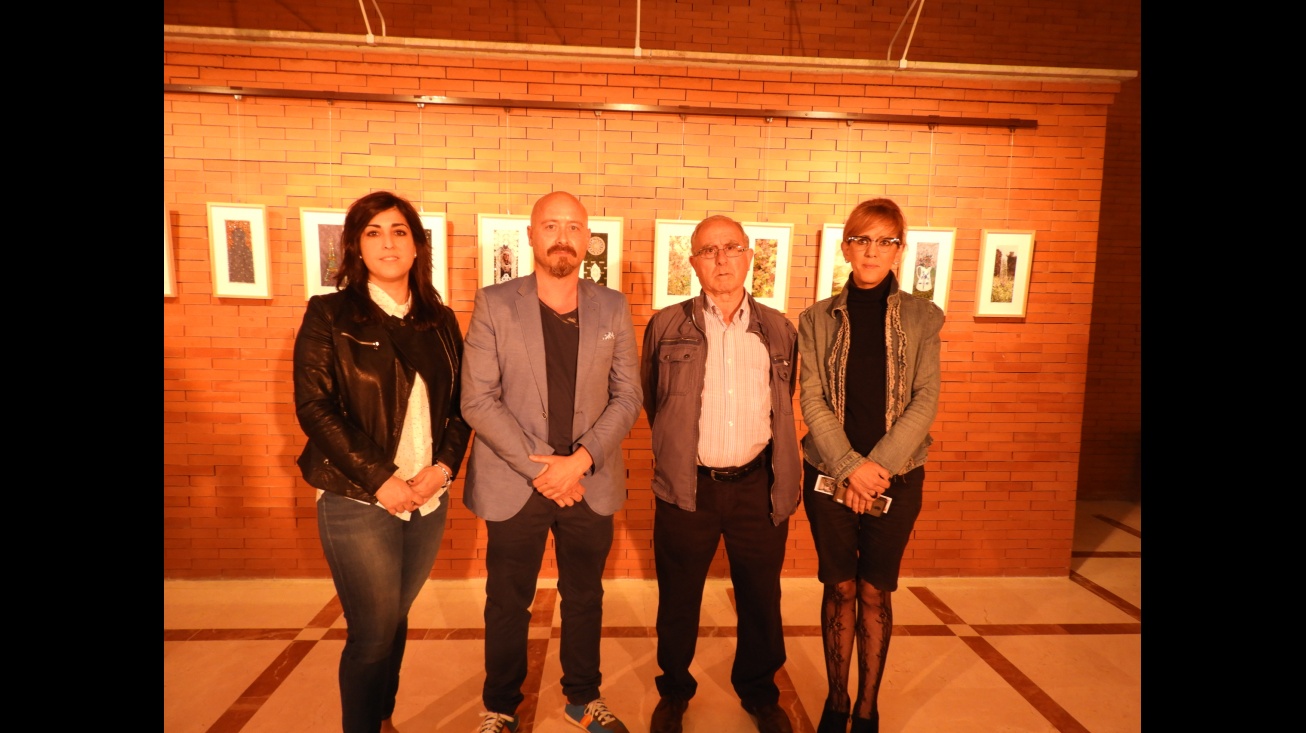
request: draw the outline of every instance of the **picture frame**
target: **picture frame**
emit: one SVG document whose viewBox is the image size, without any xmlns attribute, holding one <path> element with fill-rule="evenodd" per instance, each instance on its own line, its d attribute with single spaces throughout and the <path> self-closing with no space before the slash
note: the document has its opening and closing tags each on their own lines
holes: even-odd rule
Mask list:
<svg viewBox="0 0 1306 733">
<path fill-rule="evenodd" d="M 530 223 L 530 215 L 478 214 L 478 247 L 480 255 L 480 283 L 482 287 L 529 274 L 534 270 L 534 257 L 531 251 L 527 229 Z"/>
<path fill-rule="evenodd" d="M 787 297 L 788 277 L 794 224 L 790 223 L 773 223 L 743 222 L 743 226 L 754 252 L 750 272 L 744 288 L 753 295 L 754 299 L 783 313 L 787 311 Z"/>
<path fill-rule="evenodd" d="M 928 299 L 946 313 L 948 302 L 957 229 L 949 227 L 914 227 L 908 228 L 898 276 L 900 290 Z"/>
<path fill-rule="evenodd" d="M 839 294 L 844 287 L 851 273 L 851 266 L 843 256 L 842 247 L 844 223 L 826 223 L 821 230 L 816 289 L 816 298 L 818 302 Z"/>
<path fill-rule="evenodd" d="M 166 203 L 163 214 L 163 263 L 164 297 L 173 297 L 177 295 L 176 285 L 174 252 L 172 242 L 170 218 Z"/>
<path fill-rule="evenodd" d="M 982 230 L 982 242 L 978 269 L 975 317 L 1012 317 L 1023 318 L 1026 314 L 1035 239 L 1035 231 L 995 230 Z"/>
<path fill-rule="evenodd" d="M 595 216 L 589 218 L 591 238 L 581 265 L 581 277 L 621 292 L 621 268 L 623 244 L 624 218 L 618 217 Z"/>
<path fill-rule="evenodd" d="M 336 291 L 335 274 L 344 253 L 339 251 L 339 241 L 347 213 L 347 209 L 300 207 L 300 217 L 304 265 L 305 299 Z M 441 212 L 418 212 L 432 250 L 432 283 L 443 299 L 448 299 L 448 256 L 446 215 Z"/>
<path fill-rule="evenodd" d="M 447 238 L 448 230 L 446 213 L 442 212 L 419 212 L 419 217 L 427 234 L 432 253 L 432 283 L 444 303 L 448 304 L 450 299 L 449 287 L 448 246 Z"/>
<path fill-rule="evenodd" d="M 701 291 L 701 285 L 689 261 L 691 250 L 690 237 L 698 222 L 687 220 L 655 219 L 652 308 L 658 310 L 694 297 Z"/>
<path fill-rule="evenodd" d="M 206 203 L 212 264 L 213 292 L 214 297 L 268 299 L 272 297 L 271 291 L 266 206 L 259 204 L 240 204 Z"/>
<path fill-rule="evenodd" d="M 345 220 L 347 209 L 301 207 L 299 211 L 303 252 L 305 295 L 306 300 L 316 295 L 328 294 L 336 291 L 335 276 L 343 256 L 339 243 Z"/>
</svg>

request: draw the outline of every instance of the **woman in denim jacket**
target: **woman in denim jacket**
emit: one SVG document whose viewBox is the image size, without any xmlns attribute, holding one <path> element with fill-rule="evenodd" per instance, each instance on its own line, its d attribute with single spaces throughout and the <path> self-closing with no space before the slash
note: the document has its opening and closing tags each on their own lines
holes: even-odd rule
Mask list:
<svg viewBox="0 0 1306 733">
<path fill-rule="evenodd" d="M 900 291 L 893 270 L 901 256 L 906 227 L 901 209 L 890 199 L 865 200 L 855 208 L 845 224 L 842 251 L 853 272 L 841 293 L 811 306 L 801 315 L 799 328 L 801 407 L 809 432 L 804 438 L 804 503 L 819 556 L 818 576 L 825 588 L 821 611 L 829 690 L 817 733 L 845 733 L 851 715 L 853 733 L 878 732 L 877 696 L 886 661 L 892 627 L 891 591 L 896 590 L 902 556 L 921 507 L 925 460 L 940 389 L 939 354 L 943 312 L 931 302 Z M 848 680 L 854 645 L 858 651 L 859 682 L 855 704 L 850 698 Z M 877 511 L 881 493 L 892 500 L 889 511 Z"/>
</svg>

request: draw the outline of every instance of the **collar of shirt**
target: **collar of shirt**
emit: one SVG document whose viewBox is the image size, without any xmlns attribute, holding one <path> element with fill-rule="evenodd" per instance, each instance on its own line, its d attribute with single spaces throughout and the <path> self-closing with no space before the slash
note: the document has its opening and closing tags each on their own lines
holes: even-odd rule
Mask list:
<svg viewBox="0 0 1306 733">
<path fill-rule="evenodd" d="M 368 286 L 369 295 L 375 304 L 386 314 L 399 318 L 405 317 L 410 310 L 412 299 L 411 291 L 407 301 L 400 305 L 383 289 L 369 281 Z"/>
<path fill-rule="evenodd" d="M 732 322 L 727 323 L 720 308 L 704 291 L 701 296 L 704 302 L 704 312 L 710 315 L 714 325 L 724 329 L 729 329 L 738 326 L 746 330 L 749 323 L 750 310 L 749 305 L 749 299 L 745 296 L 741 301 L 741 305 Z"/>
</svg>

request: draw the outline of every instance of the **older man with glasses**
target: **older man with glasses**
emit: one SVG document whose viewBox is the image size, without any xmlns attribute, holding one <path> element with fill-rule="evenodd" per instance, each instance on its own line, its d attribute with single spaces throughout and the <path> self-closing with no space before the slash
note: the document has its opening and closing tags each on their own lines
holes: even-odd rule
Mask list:
<svg viewBox="0 0 1306 733">
<path fill-rule="evenodd" d="M 702 285 L 702 295 L 656 313 L 646 331 L 641 366 L 645 408 L 653 431 L 655 513 L 654 548 L 659 590 L 657 658 L 662 674 L 655 680 L 661 697 L 651 719 L 651 733 L 681 733 L 683 716 L 698 685 L 689 670 L 695 652 L 704 587 L 711 560 L 724 536 L 738 612 L 738 638 L 731 683 L 762 733 L 789 733 L 793 727 L 778 703 L 779 691 L 773 677 L 786 660 L 780 608 L 780 579 L 790 518 L 800 500 L 801 476 L 792 401 L 795 388 L 797 333 L 784 314 L 756 302 L 744 289 L 754 253 L 742 225 L 726 216 L 711 216 L 698 224 L 691 237 L 691 263 Z"/>
</svg>

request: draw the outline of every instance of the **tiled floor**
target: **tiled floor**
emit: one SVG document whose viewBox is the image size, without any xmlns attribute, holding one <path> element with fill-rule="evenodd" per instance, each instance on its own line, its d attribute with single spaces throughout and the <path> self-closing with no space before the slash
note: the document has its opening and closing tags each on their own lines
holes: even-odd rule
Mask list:
<svg viewBox="0 0 1306 733">
<path fill-rule="evenodd" d="M 905 579 L 894 599 L 895 634 L 881 697 L 882 731 L 956 732 L 1039 731 L 1118 733 L 1141 730 L 1141 505 L 1118 502 L 1084 502 L 1079 505 L 1071 578 Z M 286 733 L 339 730 L 336 666 L 344 640 L 344 621 L 329 580 L 256 580 L 248 581 L 164 581 L 164 730 L 179 733 Z M 428 582 L 410 615 L 410 637 L 394 723 L 402 733 L 474 732 L 481 712 L 483 580 Z M 607 581 L 603 644 L 604 696 L 634 733 L 646 731 L 654 705 L 656 584 L 652 581 Z M 729 733 L 755 730 L 728 686 L 735 620 L 728 580 L 713 581 L 705 595 L 702 632 L 694 669 L 700 688 L 685 717 L 685 733 Z M 783 580 L 788 657 L 779 679 L 796 731 L 813 731 L 826 693 L 818 619 L 820 586 L 814 579 Z M 562 722 L 556 590 L 543 580 L 536 601 L 532 665 L 520 733 L 577 730 Z"/>
</svg>

